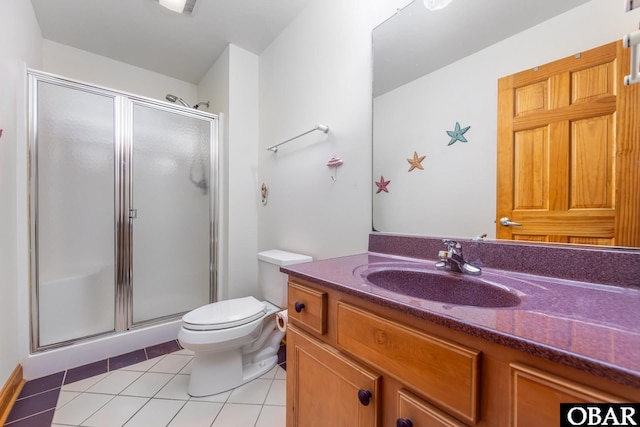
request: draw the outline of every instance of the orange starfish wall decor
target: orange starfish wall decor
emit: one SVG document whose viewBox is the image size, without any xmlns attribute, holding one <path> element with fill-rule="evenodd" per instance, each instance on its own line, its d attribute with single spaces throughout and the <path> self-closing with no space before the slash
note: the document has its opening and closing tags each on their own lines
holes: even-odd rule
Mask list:
<svg viewBox="0 0 640 427">
<path fill-rule="evenodd" d="M 413 159 L 409 158 L 407 160 L 411 166 L 410 167 L 408 171 L 409 172 L 410 172 L 417 168 L 417 169 L 424 170 L 423 165 L 422 167 L 421 163 L 426 157 L 427 156 L 423 156 L 419 157 L 417 153 L 417 152 L 414 151 Z"/>
</svg>

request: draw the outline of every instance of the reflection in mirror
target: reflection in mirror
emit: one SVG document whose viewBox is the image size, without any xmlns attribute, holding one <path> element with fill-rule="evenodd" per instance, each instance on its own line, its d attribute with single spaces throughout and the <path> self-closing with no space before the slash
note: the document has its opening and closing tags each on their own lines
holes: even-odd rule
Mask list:
<svg viewBox="0 0 640 427">
<path fill-rule="evenodd" d="M 640 11 L 626 12 L 622 4 L 608 0 L 539 0 L 534 2 L 455 0 L 446 8 L 436 11 L 425 10 L 422 0 L 415 0 L 373 31 L 374 79 L 373 117 L 373 226 L 376 231 L 469 238 L 486 234 L 490 238 L 496 238 L 496 198 L 498 79 L 618 40 L 638 27 Z"/>
</svg>

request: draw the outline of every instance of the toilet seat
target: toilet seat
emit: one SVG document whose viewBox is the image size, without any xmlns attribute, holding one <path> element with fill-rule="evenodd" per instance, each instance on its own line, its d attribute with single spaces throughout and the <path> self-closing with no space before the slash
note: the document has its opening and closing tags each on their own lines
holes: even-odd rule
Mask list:
<svg viewBox="0 0 640 427">
<path fill-rule="evenodd" d="M 183 316 L 183 327 L 188 330 L 203 331 L 226 329 L 244 325 L 262 317 L 267 311 L 267 305 L 263 302 L 259 301 L 253 297 L 246 297 L 221 301 L 206 305 L 196 309 L 188 313 Z"/>
</svg>

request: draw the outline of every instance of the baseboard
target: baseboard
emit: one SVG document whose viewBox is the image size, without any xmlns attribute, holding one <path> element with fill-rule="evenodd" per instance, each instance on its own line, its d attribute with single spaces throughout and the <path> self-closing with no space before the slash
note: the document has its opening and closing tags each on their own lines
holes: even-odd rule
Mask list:
<svg viewBox="0 0 640 427">
<path fill-rule="evenodd" d="M 8 417 L 11 410 L 25 382 L 23 378 L 23 370 L 21 365 L 18 365 L 13 372 L 0 392 L 0 426 L 2 426 Z"/>
</svg>

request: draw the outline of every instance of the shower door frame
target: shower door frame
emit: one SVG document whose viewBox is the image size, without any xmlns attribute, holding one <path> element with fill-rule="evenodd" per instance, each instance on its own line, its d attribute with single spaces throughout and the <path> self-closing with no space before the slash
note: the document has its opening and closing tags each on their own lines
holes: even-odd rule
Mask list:
<svg viewBox="0 0 640 427">
<path fill-rule="evenodd" d="M 218 174 L 219 116 L 212 114 L 160 101 L 36 70 L 27 69 L 28 91 L 28 157 L 29 205 L 28 210 L 30 229 L 30 310 L 31 352 L 34 353 L 71 345 L 97 337 L 120 333 L 177 319 L 185 312 L 164 316 L 140 322 L 133 323 L 133 244 L 132 240 L 133 220 L 130 216 L 133 192 L 133 112 L 135 104 L 158 110 L 209 121 L 210 131 L 209 156 L 209 261 L 209 302 L 214 302 L 217 298 L 218 184 Z M 98 95 L 110 97 L 114 102 L 114 233 L 114 288 L 114 326 L 112 330 L 45 345 L 40 345 L 39 322 L 38 216 L 38 137 L 37 118 L 38 82 L 45 82 Z"/>
</svg>

